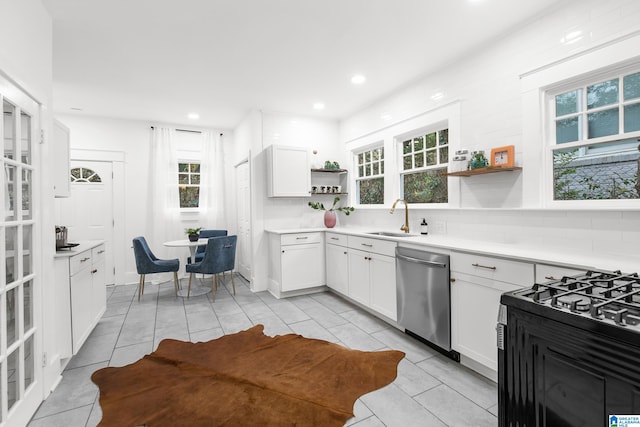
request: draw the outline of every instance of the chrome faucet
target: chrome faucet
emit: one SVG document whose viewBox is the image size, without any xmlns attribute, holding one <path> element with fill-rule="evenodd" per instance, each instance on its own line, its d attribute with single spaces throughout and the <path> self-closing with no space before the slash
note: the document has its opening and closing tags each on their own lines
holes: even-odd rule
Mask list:
<svg viewBox="0 0 640 427">
<path fill-rule="evenodd" d="M 407 202 L 403 199 L 396 199 L 392 206 L 390 210 L 390 214 L 393 214 L 395 209 L 398 202 L 403 202 L 405 206 L 405 222 L 403 226 L 402 225 L 400 229 L 406 233 L 409 233 L 408 206 Z"/>
</svg>

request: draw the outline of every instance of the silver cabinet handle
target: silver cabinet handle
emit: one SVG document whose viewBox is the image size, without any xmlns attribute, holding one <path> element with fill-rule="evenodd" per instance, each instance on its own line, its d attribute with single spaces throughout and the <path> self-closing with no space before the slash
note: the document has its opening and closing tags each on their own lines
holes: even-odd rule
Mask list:
<svg viewBox="0 0 640 427">
<path fill-rule="evenodd" d="M 303 236 L 305 237 L 296 237 L 297 240 L 301 240 L 308 239 L 308 236 Z"/>
<path fill-rule="evenodd" d="M 333 237 L 329 238 L 332 240 L 339 240 L 339 238 Z"/>
<path fill-rule="evenodd" d="M 98 251 L 98 254 L 101 254 L 105 252 L 105 250 L 102 250 Z"/>
<path fill-rule="evenodd" d="M 82 259 L 81 258 L 80 262 L 86 262 L 86 261 L 91 259 L 90 257 L 86 257 Z"/>
<path fill-rule="evenodd" d="M 374 245 L 370 244 L 361 243 L 362 246 L 370 247 L 374 247 L 372 246 Z"/>
<path fill-rule="evenodd" d="M 422 264 L 431 266 L 435 267 L 446 268 L 446 264 L 429 261 L 403 255 L 396 254 L 397 259 L 398 258 L 409 262 Z"/>
<path fill-rule="evenodd" d="M 493 270 L 495 271 L 497 268 L 494 266 L 486 266 L 475 263 L 471 265 L 478 268 L 481 268 Z"/>
</svg>

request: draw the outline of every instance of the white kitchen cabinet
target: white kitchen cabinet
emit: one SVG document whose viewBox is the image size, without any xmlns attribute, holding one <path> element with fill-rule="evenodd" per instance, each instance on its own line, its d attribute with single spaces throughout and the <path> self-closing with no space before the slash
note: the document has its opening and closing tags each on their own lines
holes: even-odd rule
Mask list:
<svg viewBox="0 0 640 427">
<path fill-rule="evenodd" d="M 576 268 L 572 268 L 561 266 L 556 265 L 540 264 L 535 264 L 535 283 L 543 283 L 554 280 L 559 280 L 566 276 L 573 276 L 585 273 L 585 269 L 581 270 Z"/>
<path fill-rule="evenodd" d="M 496 326 L 501 294 L 534 284 L 534 267 L 532 263 L 452 251 L 451 256 L 451 294 L 452 348 L 464 356 L 488 368 L 490 376 L 494 376 L 497 371 Z"/>
<path fill-rule="evenodd" d="M 309 159 L 308 150 L 304 148 L 275 145 L 271 145 L 265 149 L 267 165 L 267 193 L 268 197 L 310 197 L 311 187 L 311 174 L 309 164 Z"/>
<path fill-rule="evenodd" d="M 347 241 L 347 236 L 341 234 L 326 232 L 326 278 L 327 286 L 335 291 L 348 296 L 349 267 Z"/>
<path fill-rule="evenodd" d="M 348 296 L 354 300 L 392 320 L 397 321 L 395 253 L 396 242 L 355 236 L 348 236 L 348 273 L 349 277 L 348 290 Z"/>
<path fill-rule="evenodd" d="M 54 118 L 53 123 L 53 161 L 54 175 L 53 180 L 55 197 L 70 197 L 70 129 Z"/>
<path fill-rule="evenodd" d="M 325 285 L 325 265 L 324 232 L 309 232 L 278 235 L 272 235 L 271 241 L 270 256 L 269 289 L 278 297 L 287 292 L 304 290 Z"/>
<path fill-rule="evenodd" d="M 59 315 L 58 325 L 61 329 L 59 333 L 59 345 L 60 357 L 64 359 L 76 354 L 82 346 L 106 310 L 106 290 L 104 266 L 105 244 L 87 245 L 82 244 L 79 250 L 56 256 L 55 264 L 56 274 L 56 287 L 64 296 L 69 298 L 68 302 L 62 300 L 58 311 Z"/>
</svg>

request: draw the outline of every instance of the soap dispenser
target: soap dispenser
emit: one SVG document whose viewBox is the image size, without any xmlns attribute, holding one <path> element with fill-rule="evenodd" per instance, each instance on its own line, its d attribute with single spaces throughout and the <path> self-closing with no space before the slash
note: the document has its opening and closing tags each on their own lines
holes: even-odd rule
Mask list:
<svg viewBox="0 0 640 427">
<path fill-rule="evenodd" d="M 427 235 L 428 233 L 428 225 L 425 219 L 426 218 L 423 218 L 421 224 L 420 223 L 421 233 L 423 235 Z"/>
</svg>

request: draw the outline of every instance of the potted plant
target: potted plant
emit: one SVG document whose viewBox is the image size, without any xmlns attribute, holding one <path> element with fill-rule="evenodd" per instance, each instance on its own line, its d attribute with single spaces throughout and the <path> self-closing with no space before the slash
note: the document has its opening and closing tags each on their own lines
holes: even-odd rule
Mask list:
<svg viewBox="0 0 640 427">
<path fill-rule="evenodd" d="M 199 227 L 197 228 L 189 228 L 185 229 L 185 233 L 187 234 L 190 241 L 194 242 L 198 241 L 199 237 L 199 231 L 203 228 Z"/>
<path fill-rule="evenodd" d="M 324 223 L 327 228 L 333 228 L 336 223 L 336 211 L 340 211 L 348 215 L 355 210 L 353 207 L 345 206 L 340 207 L 336 207 L 336 204 L 340 201 L 340 197 L 335 197 L 332 205 L 330 209 L 326 209 L 322 203 L 318 202 L 308 202 L 308 204 L 312 209 L 325 211 L 324 218 Z"/>
</svg>

